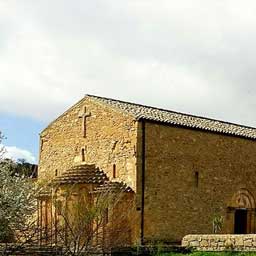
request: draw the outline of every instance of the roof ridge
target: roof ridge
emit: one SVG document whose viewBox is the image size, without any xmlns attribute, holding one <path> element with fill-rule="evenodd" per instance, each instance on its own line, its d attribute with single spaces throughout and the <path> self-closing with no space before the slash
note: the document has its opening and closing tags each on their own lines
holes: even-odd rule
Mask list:
<svg viewBox="0 0 256 256">
<path fill-rule="evenodd" d="M 116 99 L 105 97 L 95 95 L 87 94 L 86 93 L 85 98 L 86 96 L 100 99 L 109 100 L 126 104 L 134 105 L 135 106 L 149 108 L 161 111 L 169 112 L 170 113 L 177 114 L 185 116 L 194 118 L 198 118 L 211 121 L 218 122 L 225 124 L 232 125 L 239 127 L 256 130 L 256 128 L 252 126 L 242 125 L 244 124 L 235 123 L 218 119 L 213 118 L 204 116 L 190 114 L 182 112 L 172 110 L 158 107 L 151 106 L 149 105 L 145 105 L 128 101 L 120 100 L 121 99 Z"/>
</svg>

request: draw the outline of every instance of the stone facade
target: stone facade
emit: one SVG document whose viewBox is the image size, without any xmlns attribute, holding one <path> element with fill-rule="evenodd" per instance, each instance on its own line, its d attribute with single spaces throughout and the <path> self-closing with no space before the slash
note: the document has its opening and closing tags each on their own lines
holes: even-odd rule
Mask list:
<svg viewBox="0 0 256 256">
<path fill-rule="evenodd" d="M 185 236 L 182 240 L 182 246 L 196 250 L 201 251 L 251 251 L 255 252 L 256 250 L 256 236 L 255 234 L 247 235 L 232 235 L 228 234 L 230 235 L 189 235 Z"/>
<path fill-rule="evenodd" d="M 39 172 L 39 179 L 45 179 L 50 180 L 58 178 L 65 174 L 66 170 L 70 169 L 74 166 L 88 165 L 93 164 L 107 175 L 108 179 L 114 182 L 123 182 L 134 191 L 136 191 L 136 170 L 137 128 L 137 122 L 128 115 L 93 101 L 88 98 L 84 98 L 49 125 L 41 134 Z M 38 217 L 41 228 L 47 233 L 51 233 L 54 228 L 56 220 L 55 208 L 52 204 L 49 195 L 41 198 L 39 205 L 39 212 Z M 133 214 L 133 222 L 127 223 L 130 232 L 128 233 L 128 228 L 124 229 L 131 239 L 135 241 L 137 236 L 134 232 L 138 232 L 135 226 L 134 221 L 136 218 L 135 214 L 129 212 L 129 216 Z M 91 193 L 97 184 L 91 186 L 89 183 L 86 187 L 91 188 L 87 191 Z M 86 193 L 81 188 L 81 184 L 77 187 L 82 193 Z M 83 116 L 86 112 L 88 116 L 85 121 Z M 57 240 L 53 237 L 51 242 Z M 131 224 L 135 227 L 130 228 Z M 42 242 L 46 242 L 44 238 Z M 121 218 L 124 218 L 124 213 Z"/>
<path fill-rule="evenodd" d="M 256 193 L 255 181 L 256 157 L 256 141 L 218 134 L 149 122 L 145 124 L 145 145 L 146 149 L 145 156 L 146 161 L 145 174 L 145 239 L 150 241 L 160 240 L 169 241 L 174 240 L 179 241 L 187 234 L 213 233 L 213 228 L 212 224 L 214 216 L 224 216 L 223 233 L 234 233 L 234 209 L 244 208 L 248 209 L 246 233 L 255 233 L 255 207 L 254 200 Z"/>
<path fill-rule="evenodd" d="M 160 241 L 165 242 L 181 241 L 182 237 L 189 234 L 213 233 L 213 220 L 216 216 L 223 217 L 224 221 L 220 232 L 233 234 L 237 232 L 256 233 L 255 220 L 255 203 L 256 189 L 255 184 L 256 156 L 255 129 L 239 126 L 217 121 L 187 116 L 166 111 L 134 104 L 88 96 L 84 98 L 48 126 L 41 134 L 41 144 L 39 170 L 39 178 L 54 178 L 73 166 L 83 164 L 94 164 L 106 173 L 109 179 L 113 181 L 124 181 L 136 194 L 136 216 L 138 220 L 133 226 L 133 242 L 138 244 L 138 241 L 148 243 Z M 239 230 L 237 226 L 238 221 L 243 221 L 243 230 Z M 238 216 L 239 210 L 243 210 L 246 214 L 244 218 Z"/>
<path fill-rule="evenodd" d="M 116 168 L 116 180 L 123 180 L 136 191 L 136 145 L 137 123 L 129 116 L 121 112 L 115 111 L 106 106 L 94 102 L 87 97 L 78 103 L 53 122 L 41 134 L 39 172 L 39 178 L 47 177 L 51 178 L 62 173 L 66 170 L 77 164 L 85 163 L 90 164 L 96 164 L 96 166 L 105 171 L 110 178 L 113 178 L 113 168 Z M 86 135 L 84 138 L 83 129 L 83 121 L 81 117 L 85 108 L 90 115 L 86 120 Z"/>
</svg>

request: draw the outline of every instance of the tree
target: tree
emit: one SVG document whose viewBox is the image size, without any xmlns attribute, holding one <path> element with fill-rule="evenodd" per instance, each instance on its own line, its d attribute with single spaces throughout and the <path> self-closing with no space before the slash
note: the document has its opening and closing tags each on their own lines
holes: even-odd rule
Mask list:
<svg viewBox="0 0 256 256">
<path fill-rule="evenodd" d="M 12 165 L 16 164 L 12 162 L 5 163 L 0 165 L 0 188 L 1 186 L 0 195 L 0 224 L 2 228 L 0 232 L 0 241 L 6 241 L 10 234 L 14 235 L 15 230 L 20 230 L 31 216 L 35 213 L 36 205 L 35 194 L 37 190 L 36 186 L 32 181 L 17 174 L 12 174 Z"/>
<path fill-rule="evenodd" d="M 57 213 L 57 219 L 55 225 L 55 230 L 57 239 L 57 243 L 62 245 L 67 255 L 88 255 L 98 249 L 102 252 L 109 252 L 112 247 L 128 244 L 131 237 L 131 225 L 135 220 L 134 211 L 135 207 L 134 202 L 134 194 L 129 187 L 120 182 L 106 182 L 102 187 L 96 187 L 93 191 L 89 191 L 86 187 L 82 187 L 78 184 L 69 185 L 62 189 L 62 186 L 55 188 L 55 194 L 53 198 L 54 205 Z"/>
<path fill-rule="evenodd" d="M 2 154 L 0 161 L 0 241 L 6 244 L 5 250 L 2 251 L 3 255 L 7 255 L 25 245 L 46 244 L 48 240 L 52 241 L 54 238 L 57 246 L 63 246 L 65 255 L 85 255 L 98 248 L 104 251 L 108 251 L 112 247 L 124 245 L 130 241 L 132 235 L 131 230 L 132 220 L 135 221 L 134 192 L 122 182 L 112 182 L 108 180 L 100 185 L 90 184 L 74 184 L 63 185 L 53 182 L 40 184 L 29 178 L 28 171 L 23 169 L 28 167 L 24 161 L 15 162 L 9 159 L 4 159 L 4 150 L 3 146 L 0 150 Z M 44 209 L 45 221 L 41 211 L 38 223 L 36 217 L 38 198 L 41 200 L 38 209 Z M 54 219 L 46 213 L 47 207 L 52 207 L 55 213 Z M 45 192 L 51 190 L 51 193 L 46 196 Z M 48 226 L 53 226 L 54 228 L 50 230 Z M 9 246 L 8 242 L 12 242 L 11 247 Z M 47 199 L 47 204 L 43 201 Z"/>
<path fill-rule="evenodd" d="M 3 139 L 5 138 L 0 130 L 0 160 L 1 160 L 5 152 L 5 150 L 2 144 L 1 144 Z"/>
<path fill-rule="evenodd" d="M 5 149 L 1 145 L 0 152 L 0 222 L 0 243 L 6 243 L 6 247 L 3 253 L 7 256 L 7 243 L 11 242 L 17 245 L 25 244 L 32 241 L 36 237 L 35 234 L 37 232 L 35 219 L 37 196 L 40 192 L 40 185 L 27 177 L 21 172 L 20 174 L 18 171 L 19 164 L 9 159 L 4 158 Z M 0 133 L 0 146 L 3 138 L 2 133 Z"/>
</svg>

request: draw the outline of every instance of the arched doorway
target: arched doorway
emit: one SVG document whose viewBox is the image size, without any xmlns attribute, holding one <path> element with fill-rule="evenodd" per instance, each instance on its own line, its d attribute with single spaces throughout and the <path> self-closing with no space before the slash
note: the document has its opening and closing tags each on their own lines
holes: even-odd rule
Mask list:
<svg viewBox="0 0 256 256">
<path fill-rule="evenodd" d="M 253 196 L 248 190 L 243 188 L 234 194 L 228 208 L 228 217 L 229 223 L 228 227 L 229 233 L 240 234 L 255 233 L 255 201 Z"/>
</svg>

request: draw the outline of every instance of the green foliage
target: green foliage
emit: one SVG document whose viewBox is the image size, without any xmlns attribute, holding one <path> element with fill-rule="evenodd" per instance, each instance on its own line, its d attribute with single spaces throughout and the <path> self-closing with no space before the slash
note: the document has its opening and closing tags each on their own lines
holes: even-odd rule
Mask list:
<svg viewBox="0 0 256 256">
<path fill-rule="evenodd" d="M 2 143 L 2 141 L 5 137 L 3 135 L 1 131 L 0 132 L 0 158 L 1 160 L 5 152 L 5 150 L 1 143 Z"/>
<path fill-rule="evenodd" d="M 9 224 L 5 219 L 1 219 L 0 222 L 0 242 L 5 243 L 7 243 L 14 240 L 14 234 L 12 230 L 10 229 Z"/>
<path fill-rule="evenodd" d="M 9 169 L 11 174 L 14 175 L 22 176 L 25 178 L 35 178 L 37 175 L 35 165 L 31 164 L 27 162 L 23 159 L 18 159 L 17 163 L 10 159 L 1 159 L 0 164 L 0 168 L 4 168 L 5 167 Z"/>
<path fill-rule="evenodd" d="M 0 242 L 7 242 L 12 241 L 16 238 L 15 236 L 17 230 L 21 231 L 27 226 L 28 220 L 31 220 L 33 215 L 36 210 L 36 196 L 38 192 L 38 187 L 36 183 L 26 177 L 23 172 L 19 173 L 18 171 L 18 167 L 20 163 L 16 163 L 8 159 L 4 159 L 4 154 L 0 158 Z M 3 137 L 0 132 L 0 144 Z M 4 153 L 4 148 L 1 148 L 0 151 Z"/>
<path fill-rule="evenodd" d="M 222 227 L 223 229 L 224 220 L 223 216 L 215 215 L 213 218 L 212 225 L 213 223 L 213 232 L 214 234 L 221 233 Z"/>
<path fill-rule="evenodd" d="M 33 182 L 22 175 L 17 174 L 13 174 L 13 165 L 16 164 L 11 162 L 8 164 L 0 165 L 0 188 L 1 186 L 0 195 L 0 223 L 1 227 L 0 232 L 0 240 L 6 240 L 6 238 L 10 236 L 11 231 L 19 229 L 23 227 L 28 219 L 35 211 L 36 205 L 36 201 L 35 194 L 37 189 Z"/>
</svg>

